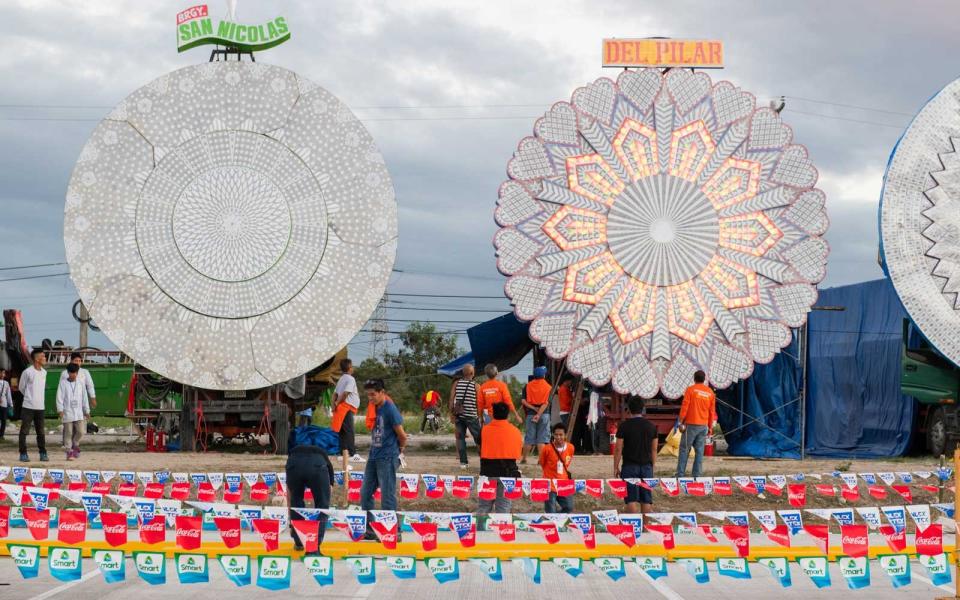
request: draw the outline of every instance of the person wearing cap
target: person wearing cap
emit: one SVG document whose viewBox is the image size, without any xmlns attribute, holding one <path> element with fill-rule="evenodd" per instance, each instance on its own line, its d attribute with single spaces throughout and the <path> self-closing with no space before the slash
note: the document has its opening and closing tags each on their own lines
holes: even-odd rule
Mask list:
<svg viewBox="0 0 960 600">
<path fill-rule="evenodd" d="M 420 434 L 424 433 L 429 414 L 436 414 L 438 407 L 440 396 L 438 392 L 434 390 L 428 390 L 422 394 L 420 401 L 423 414 L 420 429 Z"/>
<path fill-rule="evenodd" d="M 295 509 L 305 507 L 305 490 L 309 489 L 313 497 L 314 509 L 326 509 L 330 508 L 331 484 L 334 480 L 334 472 L 328 451 L 334 452 L 339 448 L 336 434 L 330 430 L 313 425 L 308 421 L 301 420 L 301 424 L 290 432 L 288 440 L 288 455 L 285 467 L 291 536 L 294 542 L 294 550 L 299 552 L 304 549 L 301 539 L 292 524 L 292 520 L 304 518 Z M 318 544 L 322 543 L 325 532 L 328 514 L 320 512 L 319 517 Z M 302 419 L 309 410 L 312 418 L 312 408 L 299 412 Z M 310 552 L 316 556 L 320 552 Z"/>
<path fill-rule="evenodd" d="M 481 446 L 480 475 L 489 478 L 517 478 L 521 476 L 517 463 L 522 451 L 523 439 L 520 430 L 507 420 L 510 414 L 510 408 L 506 403 L 498 402 L 491 406 L 493 420 L 483 427 L 481 433 Z M 498 479 L 496 490 L 496 498 L 488 500 L 478 499 L 478 514 L 489 514 L 492 508 L 496 513 L 510 513 L 513 502 L 504 496 L 505 488 Z"/>
<path fill-rule="evenodd" d="M 375 508 L 374 495 L 379 487 L 381 494 L 381 509 L 387 511 L 395 511 L 397 507 L 397 470 L 404 462 L 404 449 L 407 442 L 407 436 L 403 428 L 403 417 L 393 402 L 388 401 L 383 379 L 370 379 L 363 384 L 369 403 L 375 408 L 375 423 L 371 431 L 371 443 L 370 452 L 366 463 L 361 490 L 361 508 L 368 513 L 368 528 L 364 539 L 376 541 L 378 539 L 370 524 L 373 519 L 371 512 Z"/>
<path fill-rule="evenodd" d="M 498 379 L 498 370 L 497 366 L 491 363 L 484 366 L 484 373 L 487 377 L 487 381 L 480 385 L 481 414 L 486 414 L 485 421 L 489 422 L 492 412 L 493 405 L 499 403 L 504 403 L 508 405 L 509 412 L 513 415 L 518 424 L 523 422 L 517 411 L 508 387 L 505 382 Z"/>
<path fill-rule="evenodd" d="M 550 442 L 550 422 L 549 403 L 551 386 L 545 379 L 547 372 L 546 366 L 539 366 L 534 369 L 533 379 L 527 383 L 525 390 L 525 398 L 521 401 L 525 412 L 524 446 L 520 463 L 526 463 L 527 456 L 535 447 L 538 456 L 544 445 Z"/>
</svg>

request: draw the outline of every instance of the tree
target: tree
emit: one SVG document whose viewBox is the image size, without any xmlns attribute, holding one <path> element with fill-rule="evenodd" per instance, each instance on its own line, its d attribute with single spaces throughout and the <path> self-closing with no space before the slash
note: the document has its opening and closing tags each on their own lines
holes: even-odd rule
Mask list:
<svg viewBox="0 0 960 600">
<path fill-rule="evenodd" d="M 450 379 L 437 373 L 437 368 L 457 357 L 461 352 L 457 344 L 456 336 L 438 331 L 435 325 L 428 323 L 414 322 L 400 335 L 401 347 L 395 352 L 387 352 L 384 357 L 383 367 L 389 374 L 385 378 L 390 395 L 402 410 L 413 411 L 419 410 L 419 398 L 425 391 L 433 389 L 446 398 L 450 385 Z"/>
</svg>

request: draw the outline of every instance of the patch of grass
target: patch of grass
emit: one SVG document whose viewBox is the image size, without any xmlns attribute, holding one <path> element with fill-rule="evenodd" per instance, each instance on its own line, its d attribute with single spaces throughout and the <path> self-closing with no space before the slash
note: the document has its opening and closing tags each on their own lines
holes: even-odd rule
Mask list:
<svg viewBox="0 0 960 600">
<path fill-rule="evenodd" d="M 422 418 L 422 414 L 408 414 L 403 416 L 404 421 L 403 425 L 405 432 L 419 435 Z M 366 426 L 365 419 L 365 411 L 362 411 L 355 415 L 354 426 L 356 435 L 365 434 L 369 434 L 369 430 Z M 331 417 L 327 415 L 325 410 L 321 409 L 314 415 L 313 424 L 323 427 L 329 427 L 331 422 Z M 454 430 L 452 423 L 444 417 L 440 434 L 452 434 Z M 430 435 L 426 433 L 423 435 Z"/>
<path fill-rule="evenodd" d="M 845 461 L 841 462 L 834 466 L 834 470 L 841 472 L 846 472 L 850 470 L 852 464 L 851 461 Z"/>
</svg>

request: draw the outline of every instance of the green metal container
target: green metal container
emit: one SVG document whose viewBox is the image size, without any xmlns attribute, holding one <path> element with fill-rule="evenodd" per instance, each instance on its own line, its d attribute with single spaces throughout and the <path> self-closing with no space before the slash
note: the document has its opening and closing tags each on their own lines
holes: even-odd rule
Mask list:
<svg viewBox="0 0 960 600">
<path fill-rule="evenodd" d="M 91 373 L 96 392 L 97 406 L 92 411 L 92 417 L 124 417 L 126 412 L 131 382 L 134 371 L 133 363 L 123 364 L 104 364 L 90 363 L 82 366 Z M 56 418 L 56 394 L 62 372 L 65 370 L 65 365 L 47 365 L 47 373 L 45 397 L 46 416 Z"/>
</svg>

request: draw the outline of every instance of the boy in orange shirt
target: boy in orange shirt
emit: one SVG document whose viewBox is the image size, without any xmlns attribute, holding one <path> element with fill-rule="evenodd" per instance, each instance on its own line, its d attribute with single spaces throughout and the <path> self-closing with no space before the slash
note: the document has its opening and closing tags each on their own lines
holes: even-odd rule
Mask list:
<svg viewBox="0 0 960 600">
<path fill-rule="evenodd" d="M 680 429 L 682 436 L 679 452 L 676 477 L 681 477 L 685 475 L 686 467 L 690 449 L 694 447 L 695 455 L 692 475 L 699 478 L 702 474 L 702 464 L 706 439 L 717 420 L 714 392 L 705 383 L 705 374 L 702 370 L 694 373 L 694 384 L 686 388 L 679 415 Z"/>
<path fill-rule="evenodd" d="M 574 452 L 574 448 L 572 444 L 566 442 L 566 432 L 563 423 L 555 423 L 552 428 L 552 435 L 550 443 L 544 444 L 541 448 L 539 456 L 539 463 L 542 468 L 544 478 L 555 480 L 566 480 L 571 479 L 569 468 Z M 571 513 L 573 509 L 573 496 L 562 497 L 557 494 L 554 484 L 552 483 L 549 497 L 544 503 L 544 513 Z"/>
</svg>

